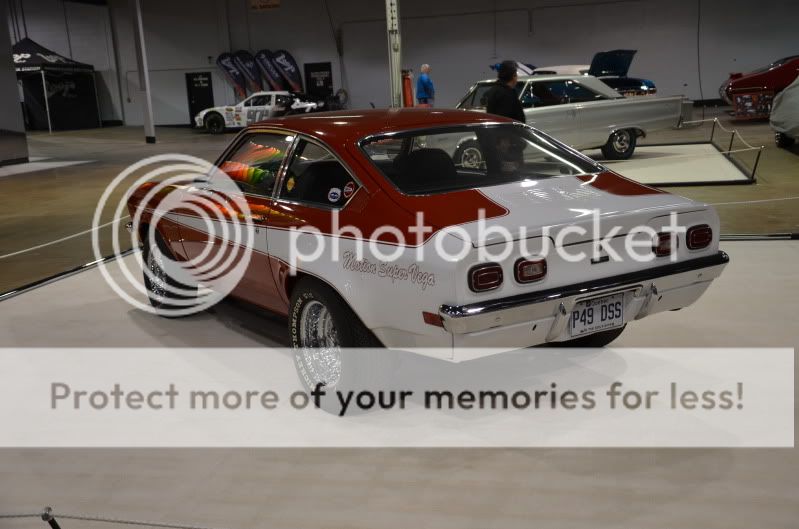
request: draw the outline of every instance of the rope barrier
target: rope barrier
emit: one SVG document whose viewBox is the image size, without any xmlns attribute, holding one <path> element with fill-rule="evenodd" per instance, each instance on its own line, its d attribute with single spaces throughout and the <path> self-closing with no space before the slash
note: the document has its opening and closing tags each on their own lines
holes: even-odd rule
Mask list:
<svg viewBox="0 0 799 529">
<path fill-rule="evenodd" d="M 46 507 L 42 512 L 33 514 L 26 513 L 20 514 L 6 514 L 0 513 L 0 519 L 38 518 L 48 522 L 53 519 L 107 523 L 169 529 L 225 529 L 221 528 L 195 525 L 179 524 L 124 519 L 101 516 L 71 515 L 73 514 L 56 514 L 50 507 Z"/>
<path fill-rule="evenodd" d="M 725 128 L 721 121 L 717 118 L 706 118 L 708 119 L 686 121 L 682 124 L 694 124 L 698 123 L 713 122 L 721 130 L 727 133 L 732 134 L 737 136 L 739 140 L 745 145 L 751 149 L 763 149 L 764 146 L 757 147 L 753 146 L 746 141 L 736 129 L 729 129 Z"/>
</svg>

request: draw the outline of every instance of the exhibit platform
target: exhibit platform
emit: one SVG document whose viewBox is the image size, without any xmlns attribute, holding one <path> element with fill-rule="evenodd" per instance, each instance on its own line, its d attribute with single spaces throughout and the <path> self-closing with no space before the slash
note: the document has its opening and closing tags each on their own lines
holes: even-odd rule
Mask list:
<svg viewBox="0 0 799 529">
<path fill-rule="evenodd" d="M 692 143 L 686 144 L 642 145 L 637 147 L 632 158 L 620 161 L 600 160 L 602 164 L 631 179 L 644 184 L 654 186 L 678 186 L 733 184 L 750 184 L 756 181 L 743 166 L 727 153 L 722 152 L 711 143 Z M 589 151 L 589 155 L 594 156 L 600 151 Z"/>
<path fill-rule="evenodd" d="M 67 347 L 116 346 L 165 347 L 255 347 L 288 345 L 285 319 L 232 301 L 219 304 L 208 311 L 180 319 L 167 319 L 136 309 L 120 298 L 107 284 L 98 268 L 94 267 L 19 294 L 0 303 L 0 347 L 62 346 Z M 799 276 L 795 271 L 795 264 L 799 259 L 799 241 L 790 240 L 722 242 L 722 249 L 730 255 L 730 264 L 696 304 L 680 311 L 660 314 L 632 323 L 613 345 L 625 347 L 734 346 L 747 347 L 799 347 L 799 337 L 786 315 L 799 314 Z M 134 255 L 124 256 L 132 270 L 138 271 Z M 113 275 L 121 276 L 116 267 L 109 267 Z M 746 325 L 732 324 L 746 321 Z"/>
</svg>

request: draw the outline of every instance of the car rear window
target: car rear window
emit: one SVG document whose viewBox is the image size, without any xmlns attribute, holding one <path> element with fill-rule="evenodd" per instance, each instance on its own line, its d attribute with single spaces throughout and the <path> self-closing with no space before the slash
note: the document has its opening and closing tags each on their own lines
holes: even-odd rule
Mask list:
<svg viewBox="0 0 799 529">
<path fill-rule="evenodd" d="M 505 124 L 415 131 L 367 139 L 360 144 L 365 153 L 389 181 L 404 193 L 412 195 L 435 194 L 502 184 L 597 172 L 600 166 L 588 158 L 568 148 L 546 135 L 521 125 Z"/>
</svg>

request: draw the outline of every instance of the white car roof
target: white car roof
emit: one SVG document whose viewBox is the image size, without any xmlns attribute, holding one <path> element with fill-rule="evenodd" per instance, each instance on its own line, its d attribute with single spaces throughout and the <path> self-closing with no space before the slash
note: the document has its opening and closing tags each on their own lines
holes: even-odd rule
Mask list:
<svg viewBox="0 0 799 529">
<path fill-rule="evenodd" d="M 586 72 L 590 69 L 590 65 L 581 64 L 583 65 L 560 65 L 554 66 L 538 67 L 533 70 L 533 73 L 540 71 L 553 71 L 561 75 L 581 75 L 581 72 L 586 71 Z"/>
<path fill-rule="evenodd" d="M 258 91 L 260 92 L 255 92 L 246 98 L 248 98 L 258 95 L 290 95 L 290 92 L 286 91 Z"/>
<path fill-rule="evenodd" d="M 517 81 L 521 82 L 534 81 L 538 82 L 556 80 L 571 80 L 588 87 L 606 97 L 613 98 L 623 97 L 618 92 L 597 78 L 589 75 L 533 75 L 531 76 L 519 76 Z M 479 84 L 496 82 L 496 79 L 488 79 L 477 83 Z"/>
</svg>

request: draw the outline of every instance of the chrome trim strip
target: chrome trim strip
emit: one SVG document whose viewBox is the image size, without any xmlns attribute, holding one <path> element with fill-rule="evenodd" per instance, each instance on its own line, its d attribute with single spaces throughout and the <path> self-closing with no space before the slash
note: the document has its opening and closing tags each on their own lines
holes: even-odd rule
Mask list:
<svg viewBox="0 0 799 529">
<path fill-rule="evenodd" d="M 643 282 L 650 282 L 663 277 L 721 265 L 726 265 L 729 261 L 729 257 L 723 250 L 713 255 L 657 267 L 641 271 L 560 287 L 493 300 L 457 306 L 444 304 L 440 306 L 439 313 L 446 324 L 451 321 L 466 321 L 473 317 L 535 304 L 555 301 L 571 297 L 589 295 L 593 293 Z"/>
<path fill-rule="evenodd" d="M 14 297 L 69 277 L 114 260 L 119 258 L 123 258 L 138 250 L 138 248 L 132 248 L 117 254 L 113 254 L 100 259 L 56 274 L 13 289 L 0 294 L 0 302 L 8 300 Z"/>
</svg>

